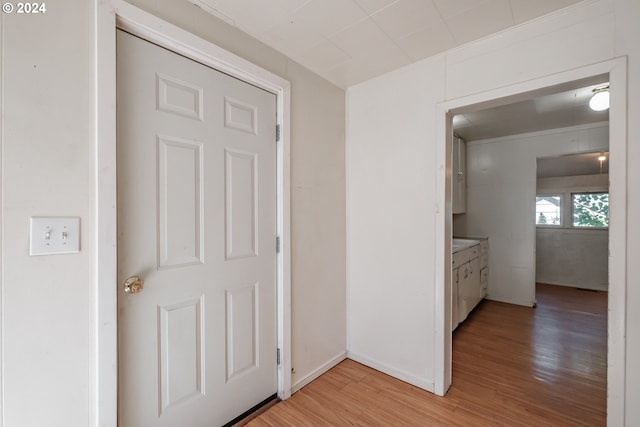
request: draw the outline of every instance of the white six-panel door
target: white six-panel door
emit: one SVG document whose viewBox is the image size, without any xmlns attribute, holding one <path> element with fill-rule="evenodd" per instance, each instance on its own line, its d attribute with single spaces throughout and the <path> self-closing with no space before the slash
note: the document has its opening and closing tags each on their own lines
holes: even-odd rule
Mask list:
<svg viewBox="0 0 640 427">
<path fill-rule="evenodd" d="M 117 31 L 117 137 L 118 191 L 119 427 L 173 426 L 208 427 L 224 424 L 277 391 L 276 341 L 276 96 L 124 32 Z M 144 284 L 141 292 L 125 293 L 123 284 L 130 276 L 139 276 Z"/>
</svg>

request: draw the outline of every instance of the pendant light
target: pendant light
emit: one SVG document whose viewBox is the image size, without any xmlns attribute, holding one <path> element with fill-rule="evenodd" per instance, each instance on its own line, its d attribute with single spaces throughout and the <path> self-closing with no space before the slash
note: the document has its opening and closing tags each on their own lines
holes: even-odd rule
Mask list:
<svg viewBox="0 0 640 427">
<path fill-rule="evenodd" d="M 609 84 L 603 86 L 597 87 L 593 89 L 594 94 L 590 100 L 589 103 L 590 108 L 595 111 L 603 111 L 608 109 L 609 107 L 610 94 L 609 93 Z"/>
<path fill-rule="evenodd" d="M 598 158 L 598 160 L 600 164 L 600 174 L 604 173 L 603 172 L 603 163 L 606 159 L 606 157 L 604 153 L 600 153 L 600 155 Z"/>
</svg>

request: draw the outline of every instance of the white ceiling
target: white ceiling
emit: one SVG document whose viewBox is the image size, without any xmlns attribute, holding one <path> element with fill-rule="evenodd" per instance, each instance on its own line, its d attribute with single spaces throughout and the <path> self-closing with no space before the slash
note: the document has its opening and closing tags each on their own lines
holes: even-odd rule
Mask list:
<svg viewBox="0 0 640 427">
<path fill-rule="evenodd" d="M 605 152 L 584 153 L 542 158 L 537 159 L 537 178 L 555 177 L 585 175 L 589 175 L 609 172 L 609 154 L 606 150 Z M 600 162 L 598 159 L 602 154 L 606 158 L 602 162 L 602 171 L 600 168 Z"/>
<path fill-rule="evenodd" d="M 608 85 L 608 75 L 600 75 L 577 81 L 565 83 L 559 86 L 546 88 L 529 94 L 521 94 L 514 98 L 493 100 L 491 107 L 469 106 L 468 110 L 454 116 L 453 121 L 454 133 L 467 141 L 475 141 L 512 135 L 596 123 L 605 123 L 609 121 L 609 110 L 595 112 L 588 105 L 593 93 L 593 89 Z M 598 159 L 602 153 L 595 152 L 558 156 L 538 159 L 537 174 L 538 178 L 547 177 L 569 176 L 608 173 L 608 153 L 605 152 L 606 158 L 602 163 L 602 171 Z"/>
<path fill-rule="evenodd" d="M 345 88 L 443 51 L 489 35 L 576 3 L 582 0 L 188 0 L 286 55 L 340 87 Z"/>
<path fill-rule="evenodd" d="M 575 126 L 609 121 L 609 110 L 597 112 L 592 110 L 589 106 L 589 101 L 594 93 L 593 89 L 607 83 L 606 77 L 596 79 L 596 83 L 574 89 L 559 91 L 491 108 L 468 112 L 454 116 L 453 123 L 454 132 L 467 141 L 473 141 L 500 137 L 509 135 Z"/>
<path fill-rule="evenodd" d="M 277 50 L 340 87 L 345 88 L 441 52 L 504 30 L 579 2 L 583 0 L 187 0 Z M 608 111 L 597 113 L 589 109 L 588 104 L 593 88 L 607 81 L 606 76 L 546 90 L 523 99 L 499 101 L 490 107 L 467 111 L 454 117 L 454 131 L 468 141 L 598 122 L 608 121 Z M 594 164 L 593 154 L 549 159 L 540 166 L 543 177 L 559 173 L 580 174 Z"/>
</svg>

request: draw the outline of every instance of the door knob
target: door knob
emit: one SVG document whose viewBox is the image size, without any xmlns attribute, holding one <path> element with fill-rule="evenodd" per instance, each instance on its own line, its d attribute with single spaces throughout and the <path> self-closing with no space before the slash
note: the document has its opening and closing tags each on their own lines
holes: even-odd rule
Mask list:
<svg viewBox="0 0 640 427">
<path fill-rule="evenodd" d="M 140 293 L 143 289 L 143 280 L 138 276 L 131 276 L 125 281 L 123 286 L 124 288 L 124 292 L 128 294 Z"/>
</svg>

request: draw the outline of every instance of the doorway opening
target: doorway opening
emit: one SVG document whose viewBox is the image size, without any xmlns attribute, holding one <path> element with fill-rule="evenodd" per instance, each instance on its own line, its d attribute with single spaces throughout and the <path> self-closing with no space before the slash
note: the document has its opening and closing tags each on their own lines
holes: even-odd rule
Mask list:
<svg viewBox="0 0 640 427">
<path fill-rule="evenodd" d="M 452 239 L 454 231 L 477 235 L 488 234 L 491 230 L 482 227 L 474 230 L 459 225 L 462 221 L 453 218 L 451 210 L 451 191 L 453 178 L 451 158 L 455 116 L 471 113 L 572 90 L 594 84 L 603 78 L 611 83 L 612 102 L 610 110 L 610 124 L 606 132 L 610 141 L 610 201 L 612 208 L 608 258 L 609 308 L 610 318 L 608 325 L 607 356 L 609 363 L 607 374 L 607 412 L 608 422 L 620 419 L 624 410 L 624 323 L 626 284 L 625 274 L 626 268 L 625 252 L 626 242 L 626 150 L 626 60 L 622 58 L 543 78 L 439 104 L 439 112 L 443 120 L 438 129 L 441 140 L 448 143 L 439 145 L 438 163 L 443 165 L 439 178 L 438 194 L 445 209 L 438 213 L 436 229 L 443 251 L 441 261 L 436 264 L 439 291 L 438 305 L 442 304 L 440 324 L 443 330 L 441 340 L 437 339 L 436 344 L 441 344 L 442 358 L 436 361 L 436 382 L 436 393 L 443 395 L 451 384 L 451 339 L 452 289 L 451 285 Z M 526 242 L 519 241 L 519 252 L 523 252 L 527 269 L 513 268 L 514 273 L 522 275 L 517 280 L 522 284 L 521 300 L 512 302 L 533 306 L 535 301 L 535 225 L 528 225 L 525 232 L 519 230 L 514 234 L 510 234 L 501 229 L 497 234 L 522 240 L 523 233 L 528 233 Z M 515 185 L 528 174 L 531 187 L 524 196 L 522 216 L 531 220 L 527 224 L 535 224 L 535 210 L 531 209 L 536 191 L 536 159 L 540 156 L 534 155 L 524 170 L 511 181 L 507 181 L 505 185 Z M 485 172 L 493 165 L 508 162 L 499 150 L 492 155 L 477 158 L 474 166 Z M 502 297 L 500 288 L 492 294 L 492 280 L 496 279 L 490 269 L 499 248 L 492 248 L 490 252 L 489 295 Z M 598 150 L 602 147 L 582 146 L 582 150 Z M 474 202 L 467 199 L 467 207 Z M 515 203 L 517 212 L 521 207 Z"/>
</svg>

